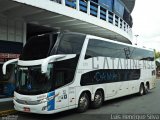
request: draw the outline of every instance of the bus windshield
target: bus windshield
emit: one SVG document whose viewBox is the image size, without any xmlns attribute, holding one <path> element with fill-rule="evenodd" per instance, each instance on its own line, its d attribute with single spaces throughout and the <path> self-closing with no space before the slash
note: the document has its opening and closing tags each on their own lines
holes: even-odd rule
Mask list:
<svg viewBox="0 0 160 120">
<path fill-rule="evenodd" d="M 33 95 L 46 93 L 56 89 L 69 83 L 73 80 L 77 65 L 82 48 L 84 41 L 86 36 L 82 34 L 70 34 L 64 33 L 66 34 L 61 34 L 57 39 L 57 34 L 52 34 L 52 39 L 49 39 L 49 35 L 48 34 L 46 35 L 33 37 L 33 39 L 27 42 L 20 57 L 20 60 L 28 60 L 32 61 L 33 60 L 44 59 L 51 55 L 64 54 L 66 55 L 71 54 L 75 54 L 77 55 L 73 58 L 67 59 L 59 61 L 54 61 L 49 64 L 48 63 L 48 68 L 47 73 L 43 74 L 41 71 L 41 65 L 35 66 L 26 65 L 25 67 L 19 66 L 17 68 L 16 73 L 16 77 L 17 83 L 16 92 L 21 94 L 28 95 Z"/>
<path fill-rule="evenodd" d="M 40 94 L 45 93 L 51 90 L 52 84 L 50 77 L 52 75 L 50 75 L 52 67 L 51 63 L 48 67 L 47 73 L 46 74 L 42 74 L 41 71 L 41 66 L 24 67 L 17 67 L 16 75 L 17 79 L 16 90 L 18 93 L 25 94 L 33 95 L 36 94 Z"/>
<path fill-rule="evenodd" d="M 43 35 L 35 36 L 29 39 L 26 44 L 22 51 L 22 54 L 20 56 L 20 60 L 34 60 L 43 59 L 47 57 L 50 52 L 50 51 L 54 45 L 57 39 L 58 34 L 45 34 Z"/>
</svg>

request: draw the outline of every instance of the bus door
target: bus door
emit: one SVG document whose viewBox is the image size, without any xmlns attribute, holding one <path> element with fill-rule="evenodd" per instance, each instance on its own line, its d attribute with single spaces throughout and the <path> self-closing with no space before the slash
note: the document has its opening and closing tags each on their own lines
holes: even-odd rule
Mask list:
<svg viewBox="0 0 160 120">
<path fill-rule="evenodd" d="M 60 109 L 68 107 L 68 101 L 69 97 L 68 92 L 68 86 L 64 86 L 66 87 L 63 87 L 59 89 L 55 90 L 55 97 L 56 95 L 55 102 L 55 109 Z"/>
</svg>

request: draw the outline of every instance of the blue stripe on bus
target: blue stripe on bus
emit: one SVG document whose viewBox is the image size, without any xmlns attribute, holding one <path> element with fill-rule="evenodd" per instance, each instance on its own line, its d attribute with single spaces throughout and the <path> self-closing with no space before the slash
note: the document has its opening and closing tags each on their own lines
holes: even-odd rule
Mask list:
<svg viewBox="0 0 160 120">
<path fill-rule="evenodd" d="M 54 110 L 55 108 L 55 99 L 56 98 L 52 99 L 50 101 L 49 100 L 47 104 L 48 108 L 48 111 Z M 47 97 L 50 98 L 48 97 L 53 97 L 55 95 L 55 91 L 51 91 L 53 92 L 48 93 Z"/>
</svg>

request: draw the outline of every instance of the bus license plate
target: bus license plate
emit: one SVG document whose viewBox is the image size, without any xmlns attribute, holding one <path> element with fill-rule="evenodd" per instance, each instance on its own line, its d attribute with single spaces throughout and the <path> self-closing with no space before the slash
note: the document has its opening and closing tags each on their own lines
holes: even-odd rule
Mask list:
<svg viewBox="0 0 160 120">
<path fill-rule="evenodd" d="M 24 112 L 30 112 L 30 108 L 24 107 Z"/>
</svg>

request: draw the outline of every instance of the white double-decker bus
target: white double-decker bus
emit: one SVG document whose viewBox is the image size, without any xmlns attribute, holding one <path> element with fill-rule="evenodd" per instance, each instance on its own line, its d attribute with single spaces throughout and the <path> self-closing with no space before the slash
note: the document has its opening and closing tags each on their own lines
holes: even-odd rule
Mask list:
<svg viewBox="0 0 160 120">
<path fill-rule="evenodd" d="M 22 53 L 18 59 L 14 59 L 4 63 L 3 68 L 3 73 L 6 74 L 6 65 L 15 63 L 15 68 L 16 88 L 14 94 L 14 104 L 15 109 L 19 111 L 35 113 L 42 114 L 50 114 L 75 108 L 80 112 L 86 111 L 90 106 L 93 108 L 98 108 L 102 105 L 103 101 L 120 97 L 131 94 L 138 93 L 142 95 L 146 94 L 149 90 L 155 87 L 155 70 L 154 53 L 152 50 L 141 48 L 131 45 L 118 42 L 111 40 L 89 35 L 82 34 L 78 33 L 66 32 L 67 33 L 55 34 L 46 34 L 33 37 L 28 41 L 23 49 Z"/>
</svg>

